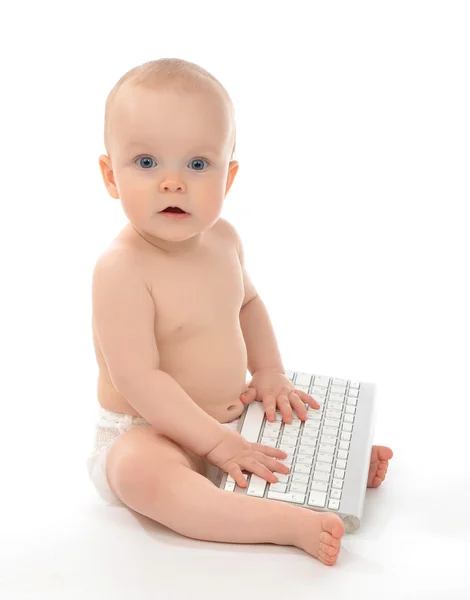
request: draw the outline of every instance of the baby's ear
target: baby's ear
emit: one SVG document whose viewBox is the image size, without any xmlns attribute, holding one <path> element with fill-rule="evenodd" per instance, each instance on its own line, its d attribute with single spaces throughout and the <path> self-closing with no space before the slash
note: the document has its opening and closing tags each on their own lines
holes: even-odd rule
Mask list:
<svg viewBox="0 0 470 600">
<path fill-rule="evenodd" d="M 238 161 L 234 160 L 229 163 L 227 180 L 226 185 L 225 195 L 228 195 L 227 194 L 230 189 L 232 185 L 239 168 L 239 164 Z"/>
<path fill-rule="evenodd" d="M 115 180 L 111 162 L 110 158 L 106 155 L 100 155 L 99 159 L 99 165 L 104 183 L 107 190 L 111 197 L 119 200 L 119 194 Z"/>
</svg>

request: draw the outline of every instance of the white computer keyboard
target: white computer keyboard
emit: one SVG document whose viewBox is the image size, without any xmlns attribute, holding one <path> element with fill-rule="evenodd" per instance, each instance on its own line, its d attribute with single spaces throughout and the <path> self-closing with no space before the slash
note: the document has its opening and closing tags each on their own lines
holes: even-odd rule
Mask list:
<svg viewBox="0 0 470 600">
<path fill-rule="evenodd" d="M 307 405 L 307 421 L 300 421 L 293 410 L 292 424 L 283 423 L 281 413 L 277 411 L 275 423 L 269 422 L 265 419 L 264 406 L 259 402 L 250 403 L 238 422 L 232 424 L 249 442 L 257 442 L 282 449 L 288 454 L 288 458 L 280 461 L 291 467 L 288 474 L 275 473 L 278 482 L 271 484 L 254 474 L 243 472 L 248 484 L 246 488 L 240 488 L 230 476 L 224 476 L 221 483 L 223 489 L 252 496 L 295 503 L 316 510 L 334 511 L 342 516 L 348 531 L 354 531 L 359 527 L 366 487 L 375 418 L 374 403 L 375 388 L 373 384 L 288 370 L 286 374 L 297 387 L 311 395 L 321 404 L 318 410 Z"/>
</svg>

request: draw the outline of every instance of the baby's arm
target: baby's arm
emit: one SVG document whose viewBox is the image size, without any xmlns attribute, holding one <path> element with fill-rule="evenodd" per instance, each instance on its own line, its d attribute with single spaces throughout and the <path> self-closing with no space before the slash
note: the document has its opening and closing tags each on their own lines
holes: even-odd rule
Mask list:
<svg viewBox="0 0 470 600">
<path fill-rule="evenodd" d="M 136 260 L 124 255 L 121 250 L 113 250 L 99 257 L 93 273 L 92 295 L 93 319 L 96 333 L 114 386 L 128 401 L 157 431 L 201 456 L 207 454 L 219 444 L 227 430 L 215 419 L 201 409 L 172 377 L 159 369 L 159 355 L 154 333 L 154 322 L 156 315 L 154 303 Z"/>
</svg>

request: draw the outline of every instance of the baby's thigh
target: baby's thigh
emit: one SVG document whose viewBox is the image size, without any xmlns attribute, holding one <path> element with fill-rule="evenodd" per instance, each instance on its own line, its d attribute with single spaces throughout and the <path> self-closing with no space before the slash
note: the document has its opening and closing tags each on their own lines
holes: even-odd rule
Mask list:
<svg viewBox="0 0 470 600">
<path fill-rule="evenodd" d="M 157 485 L 160 479 L 164 484 L 165 476 L 165 471 L 174 467 L 176 463 L 182 464 L 202 475 L 206 475 L 206 463 L 204 458 L 196 455 L 188 449 L 180 446 L 175 442 L 157 433 L 152 426 L 137 426 L 119 436 L 113 444 L 108 454 L 106 464 L 106 472 L 109 484 L 112 490 L 117 496 L 121 497 L 120 490 L 130 485 L 134 485 L 138 482 L 148 482 L 148 485 Z"/>
</svg>

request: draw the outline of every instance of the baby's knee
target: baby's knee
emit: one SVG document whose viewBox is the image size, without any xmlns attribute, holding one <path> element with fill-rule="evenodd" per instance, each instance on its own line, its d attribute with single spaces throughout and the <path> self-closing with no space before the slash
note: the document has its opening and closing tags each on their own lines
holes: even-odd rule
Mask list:
<svg viewBox="0 0 470 600">
<path fill-rule="evenodd" d="M 142 497 L 155 497 L 167 488 L 170 474 L 181 464 L 196 471 L 195 467 L 204 468 L 200 465 L 198 460 L 203 458 L 188 455 L 179 446 L 169 439 L 159 435 L 148 427 L 138 427 L 119 437 L 109 452 L 107 463 L 107 476 L 110 487 L 120 500 L 126 504 L 138 502 Z"/>
</svg>

